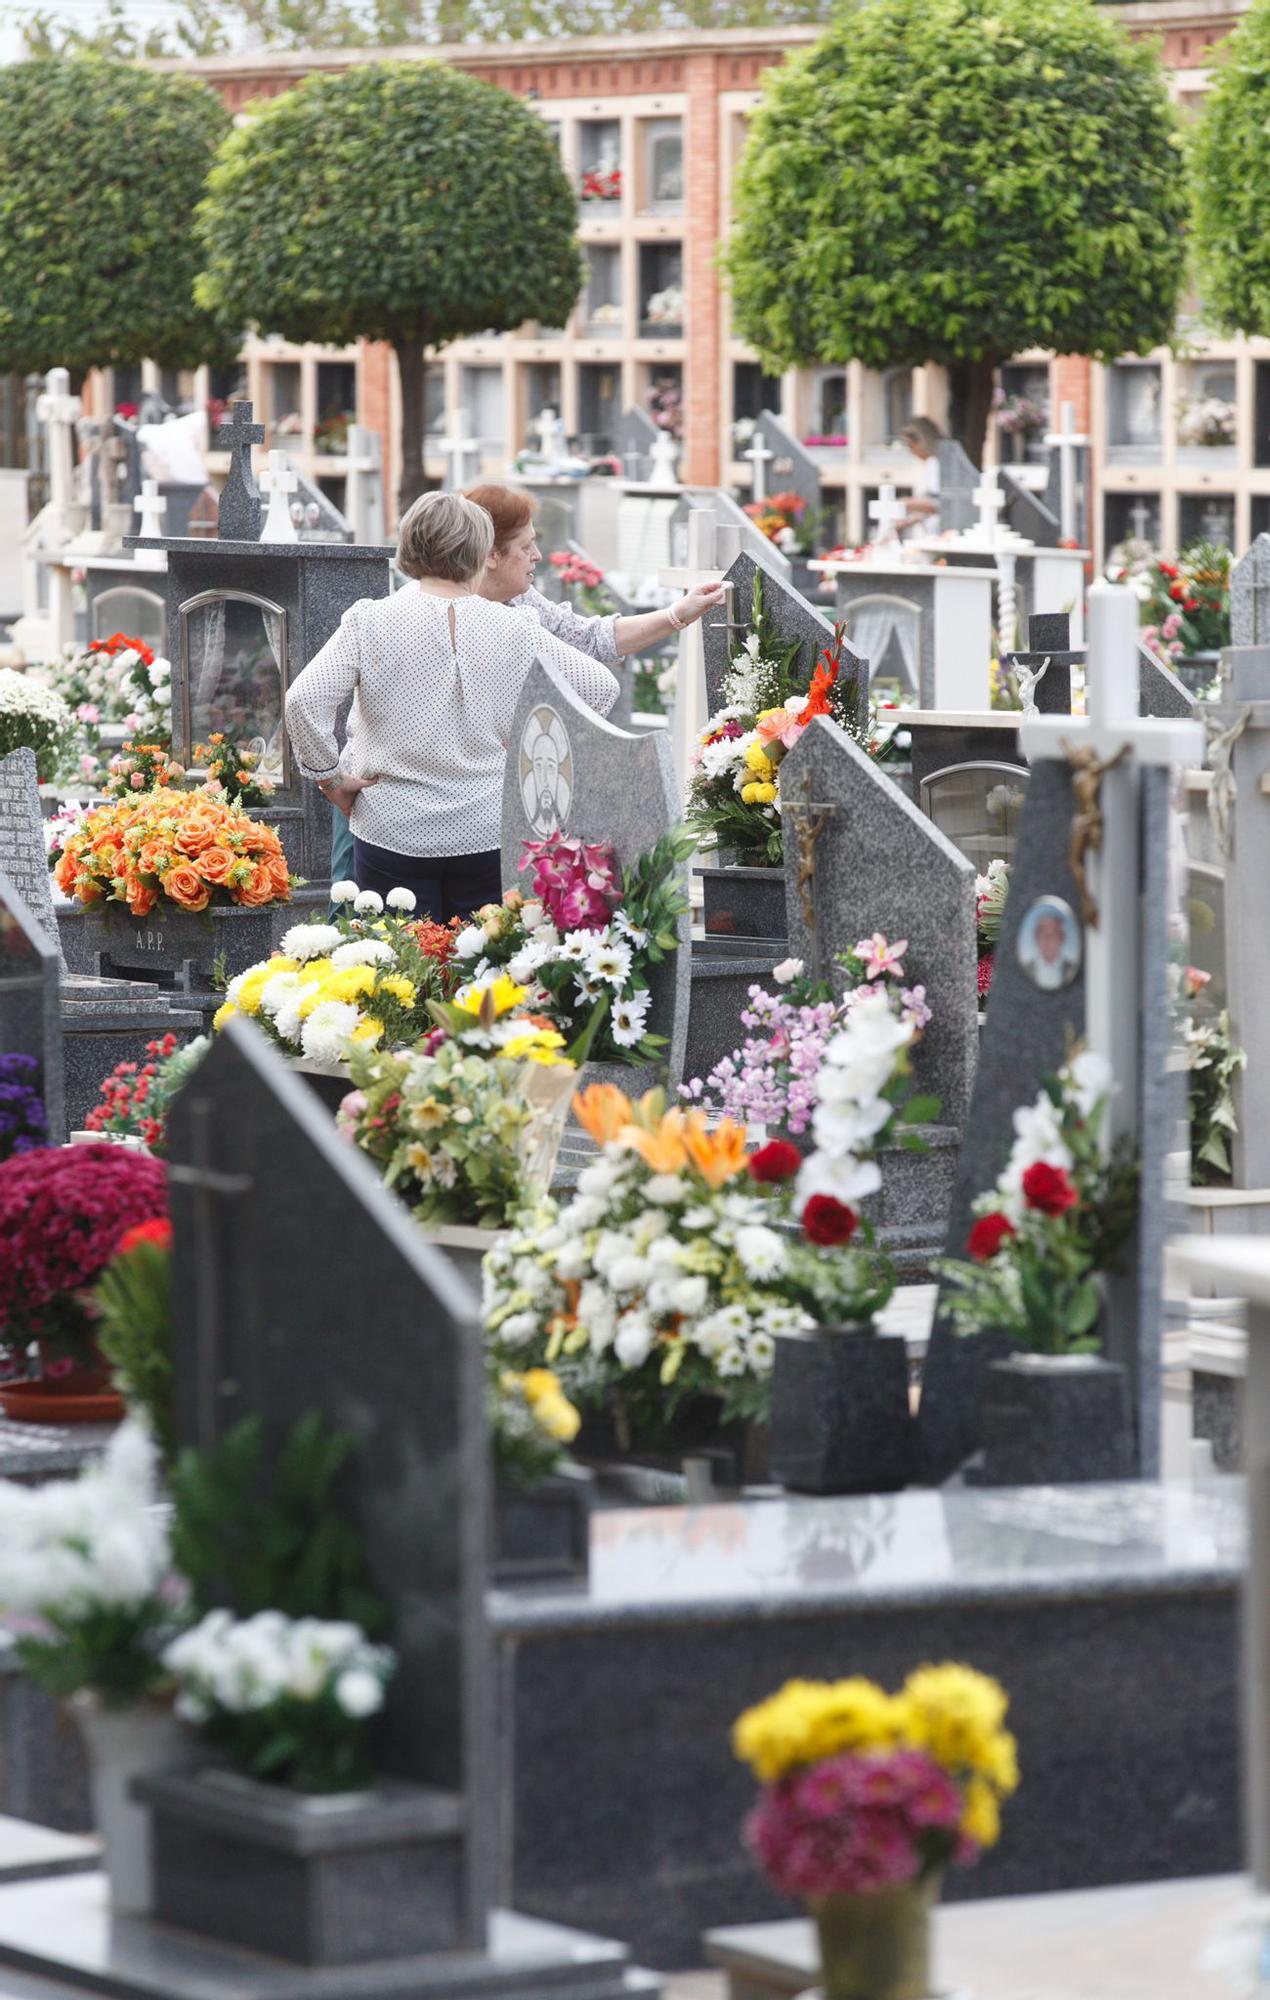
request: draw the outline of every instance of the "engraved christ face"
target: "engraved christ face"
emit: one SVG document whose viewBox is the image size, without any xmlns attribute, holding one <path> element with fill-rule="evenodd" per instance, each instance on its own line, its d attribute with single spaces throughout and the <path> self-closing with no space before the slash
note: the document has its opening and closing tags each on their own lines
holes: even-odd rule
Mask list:
<svg viewBox="0 0 1270 2000">
<path fill-rule="evenodd" d="M 518 763 L 523 806 L 533 835 L 542 839 L 566 824 L 573 797 L 573 759 L 570 741 L 562 718 L 555 709 L 544 705 L 533 710 L 522 733 Z"/>
</svg>

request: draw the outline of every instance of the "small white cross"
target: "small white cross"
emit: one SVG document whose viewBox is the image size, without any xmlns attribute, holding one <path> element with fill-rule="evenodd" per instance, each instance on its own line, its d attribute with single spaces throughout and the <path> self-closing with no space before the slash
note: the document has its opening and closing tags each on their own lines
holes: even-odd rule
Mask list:
<svg viewBox="0 0 1270 2000">
<path fill-rule="evenodd" d="M 990 549 L 995 548 L 1000 528 L 999 517 L 1007 503 L 999 488 L 995 471 L 987 471 L 972 495 L 979 514 L 978 530 L 985 546 Z"/>
<path fill-rule="evenodd" d="M 898 500 L 895 485 L 885 484 L 879 490 L 877 499 L 868 503 L 868 517 L 875 527 L 873 541 L 875 545 L 887 543 L 896 539 L 899 523 L 905 519 L 907 512 L 906 504 Z"/>
<path fill-rule="evenodd" d="M 449 484 L 451 490 L 461 491 L 467 483 L 465 460 L 472 458 L 478 472 L 482 454 L 481 443 L 469 434 L 469 419 L 466 411 L 460 410 L 447 420 L 448 435 L 440 440 L 440 451 L 450 459 Z"/>
<path fill-rule="evenodd" d="M 1086 1044 L 1110 1062 L 1116 1085 L 1104 1131 L 1107 1143 L 1135 1132 L 1138 1091 L 1138 985 L 1140 961 L 1140 774 L 1143 766 L 1202 765 L 1205 733 L 1199 721 L 1139 717 L 1139 602 L 1130 588 L 1099 581 L 1088 592 L 1086 677 L 1088 716 L 1027 716 L 1020 723 L 1020 745 L 1030 764 L 1040 760 L 1067 761 L 1068 749 L 1090 746 L 1103 764 L 1128 744 L 1129 756 L 1102 776 L 1099 800 L 1103 821 L 1102 849 L 1086 857 L 1093 898 L 1100 917 L 1098 927 L 1086 927 Z"/>
<path fill-rule="evenodd" d="M 548 467 L 556 465 L 560 459 L 557 425 L 558 421 L 556 411 L 549 406 L 544 408 L 530 428 L 537 430 L 539 441 L 539 454 Z"/>
<path fill-rule="evenodd" d="M 774 460 L 776 455 L 768 449 L 761 433 L 756 429 L 750 446 L 741 456 L 752 465 L 752 498 L 756 503 L 766 499 L 766 465 Z"/>
<path fill-rule="evenodd" d="M 703 631 L 699 620 L 679 630 L 677 686 L 671 724 L 671 747 L 680 786 L 686 788 L 690 753 L 696 749 L 699 735 L 707 719 Z M 658 572 L 657 582 L 664 587 L 684 589 L 724 580 L 717 566 L 716 529 L 713 509 L 693 507 L 688 511 L 686 568 L 670 567 Z"/>
<path fill-rule="evenodd" d="M 140 493 L 134 501 L 133 508 L 139 518 L 137 533 L 144 538 L 160 538 L 163 534 L 162 521 L 167 509 L 167 502 L 156 480 L 148 478 L 143 480 Z M 139 549 L 134 552 L 134 562 L 138 568 L 166 569 L 166 557 L 162 551 Z"/>
<path fill-rule="evenodd" d="M 1150 510 L 1145 502 L 1139 499 L 1130 510 L 1130 517 L 1134 539 L 1146 543 L 1149 539 Z"/>
<path fill-rule="evenodd" d="M 297 479 L 285 452 L 272 449 L 268 454 L 268 468 L 259 475 L 258 484 L 261 492 L 268 495 L 269 505 L 259 538 L 263 542 L 294 542 L 299 539 L 297 527 L 292 517 L 290 496 L 297 490 Z"/>
<path fill-rule="evenodd" d="M 679 483 L 677 472 L 677 445 L 672 433 L 660 427 L 650 451 L 649 484 L 677 489 Z"/>
<path fill-rule="evenodd" d="M 1076 451 L 1089 445 L 1089 437 L 1076 434 L 1074 404 L 1065 401 L 1061 409 L 1059 430 L 1046 433 L 1044 443 L 1059 454 L 1060 536 L 1065 541 L 1076 541 Z"/>
</svg>

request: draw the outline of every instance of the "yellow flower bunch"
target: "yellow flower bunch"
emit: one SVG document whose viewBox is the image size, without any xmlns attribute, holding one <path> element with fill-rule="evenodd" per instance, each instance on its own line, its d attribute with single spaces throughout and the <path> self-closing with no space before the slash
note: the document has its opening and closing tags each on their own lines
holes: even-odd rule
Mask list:
<svg viewBox="0 0 1270 2000">
<path fill-rule="evenodd" d="M 348 1033 L 349 1042 L 361 1046 L 373 1045 L 388 1032 L 401 1030 L 418 1001 L 418 988 L 404 975 L 361 964 L 337 965 L 329 958 L 316 958 L 304 962 L 280 953 L 252 967 L 232 981 L 227 996 L 213 1018 L 213 1028 L 219 1032 L 236 1014 L 255 1019 L 281 1047 L 290 1051 L 304 1046 L 303 1027 L 327 1002 L 355 1008 L 359 1017 Z M 268 991 L 276 979 L 282 983 Z"/>
<path fill-rule="evenodd" d="M 554 1441 L 567 1445 L 577 1436 L 581 1423 L 579 1412 L 564 1394 L 557 1375 L 548 1368 L 534 1368 L 519 1374 L 513 1371 L 504 1371 L 503 1386 L 509 1390 L 519 1390 L 539 1427 Z"/>
<path fill-rule="evenodd" d="M 777 799 L 777 764 L 762 744 L 755 743 L 746 751 L 745 766 L 753 775 L 741 788 L 741 798 L 744 803 L 770 804 Z"/>
<path fill-rule="evenodd" d="M 795 1770 L 846 1752 L 870 1753 L 899 1748 L 923 1751 L 961 1786 L 966 1807 L 960 1827 L 980 1848 L 994 1845 L 1000 1833 L 1000 1802 L 1018 1787 L 1017 1745 L 1004 1724 L 1009 1699 L 997 1681 L 959 1663 L 916 1668 L 896 1696 L 861 1676 L 834 1682 L 791 1680 L 776 1693 L 743 1714 L 734 1725 L 732 1741 L 736 1757 L 750 1766 L 761 1783 L 773 1783 Z"/>
</svg>

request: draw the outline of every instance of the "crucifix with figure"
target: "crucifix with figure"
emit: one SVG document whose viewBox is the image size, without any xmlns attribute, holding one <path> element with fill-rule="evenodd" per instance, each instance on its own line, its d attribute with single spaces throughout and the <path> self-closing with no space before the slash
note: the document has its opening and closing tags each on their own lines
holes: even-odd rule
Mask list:
<svg viewBox="0 0 1270 2000">
<path fill-rule="evenodd" d="M 252 467 L 251 447 L 265 441 L 265 426 L 252 422 L 253 406 L 249 401 L 237 401 L 232 406 L 229 421 L 218 426 L 213 435 L 214 447 L 231 453 L 230 467 L 220 498 L 218 536 L 222 539 L 259 540 L 261 520 L 261 502 Z"/>
</svg>

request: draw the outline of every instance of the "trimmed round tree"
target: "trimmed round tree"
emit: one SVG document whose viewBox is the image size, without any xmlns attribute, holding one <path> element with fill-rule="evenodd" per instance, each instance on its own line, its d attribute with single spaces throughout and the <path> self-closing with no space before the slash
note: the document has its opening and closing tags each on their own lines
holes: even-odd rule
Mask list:
<svg viewBox="0 0 1270 2000">
<path fill-rule="evenodd" d="M 225 141 L 196 222 L 206 261 L 198 296 L 248 323 L 298 341 L 349 342 L 360 336 L 393 344 L 401 384 L 401 509 L 423 489 L 425 351 L 485 330 L 510 331 L 530 319 L 562 326 L 582 285 L 575 196 L 549 131 L 535 113 L 506 91 L 433 63 L 384 63 L 313 76 L 268 103 Z"/>
<path fill-rule="evenodd" d="M 980 460 L 997 365 L 1032 346 L 1105 358 L 1147 348 L 1170 337 L 1184 263 L 1180 137 L 1158 58 L 1084 0 L 875 0 L 846 11 L 814 46 L 767 73 L 738 178 L 734 230 L 725 255 L 736 326 L 770 369 L 857 359 L 874 369 L 935 362 L 947 365 L 965 448 Z"/>
<path fill-rule="evenodd" d="M 1270 196 L 1270 165 L 1267 161 L 1266 134 L 1270 127 L 1270 5 L 1258 0 L 1225 45 L 1191 142 L 1194 225 L 1193 236 L 1205 308 L 1224 329 L 1256 335 L 1270 329 L 1270 243 L 1265 226 L 1266 204 Z"/>
<path fill-rule="evenodd" d="M 89 54 L 35 59 L 0 69 L 0 372 L 25 373 L 64 365 L 77 384 L 90 367 L 134 364 L 147 357 L 172 368 L 233 356 L 241 337 L 195 303 L 192 287 L 201 262 L 188 225 L 216 151 L 231 122 L 215 93 L 201 83 Z"/>
</svg>

